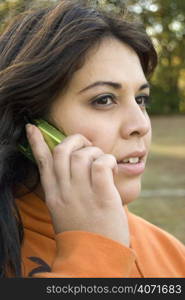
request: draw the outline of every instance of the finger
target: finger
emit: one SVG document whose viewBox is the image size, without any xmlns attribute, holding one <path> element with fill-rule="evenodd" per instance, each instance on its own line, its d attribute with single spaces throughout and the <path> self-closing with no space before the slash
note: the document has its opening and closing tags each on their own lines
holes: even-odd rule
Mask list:
<svg viewBox="0 0 185 300">
<path fill-rule="evenodd" d="M 75 151 L 72 152 L 71 157 L 71 180 L 78 185 L 82 185 L 87 187 L 91 187 L 92 186 L 91 179 L 91 166 L 92 162 L 102 155 L 103 155 L 103 151 L 100 148 L 96 147 L 86 147 L 79 150 Z"/>
<path fill-rule="evenodd" d="M 113 173 L 118 168 L 116 159 L 113 155 L 109 154 L 105 154 L 101 156 L 92 163 L 91 170 L 91 174 L 93 189 L 99 192 L 101 191 L 105 192 L 108 189 L 110 185 L 112 189 L 112 184 L 114 184 Z"/>
<path fill-rule="evenodd" d="M 69 136 L 66 139 L 56 146 L 53 150 L 54 168 L 57 180 L 61 185 L 61 189 L 65 188 L 65 185 L 70 183 L 71 179 L 71 172 L 70 161 L 71 153 L 84 147 L 91 146 L 92 144 L 91 142 L 82 135 L 80 134 L 77 134 Z M 63 179 L 61 182 L 61 178 Z"/>
<path fill-rule="evenodd" d="M 27 123 L 26 127 L 26 131 L 28 140 L 34 156 L 37 163 L 38 169 L 39 169 L 40 177 L 45 194 L 49 197 L 50 193 L 55 190 L 56 182 L 55 175 L 53 171 L 53 160 L 52 155 L 47 144 L 46 143 L 41 132 L 36 126 Z"/>
</svg>

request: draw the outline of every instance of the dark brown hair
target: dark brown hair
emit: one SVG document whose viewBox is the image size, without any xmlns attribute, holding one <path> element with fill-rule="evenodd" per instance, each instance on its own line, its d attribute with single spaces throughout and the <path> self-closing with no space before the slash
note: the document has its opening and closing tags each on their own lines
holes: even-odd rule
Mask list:
<svg viewBox="0 0 185 300">
<path fill-rule="evenodd" d="M 11 270 L 13 276 L 21 276 L 21 258 L 20 251 L 23 238 L 23 227 L 15 201 L 15 196 L 14 192 L 19 183 L 23 182 L 30 170 L 37 172 L 37 179 L 32 188 L 36 186 L 39 180 L 39 174 L 37 168 L 18 151 L 17 146 L 24 134 L 24 115 L 33 118 L 47 118 L 51 105 L 59 93 L 67 87 L 75 71 L 82 67 L 85 61 L 85 55 L 95 44 L 100 43 L 103 38 L 112 36 L 132 47 L 139 57 L 144 73 L 148 77 L 153 71 L 157 63 L 157 56 L 151 40 L 140 25 L 109 13 L 94 9 L 78 1 L 61 1 L 58 5 L 38 10 L 31 10 L 19 15 L 9 26 L 0 38 L 0 209 L 1 213 L 0 224 L 0 271 L 1 277 L 7 276 L 7 270 Z"/>
</svg>

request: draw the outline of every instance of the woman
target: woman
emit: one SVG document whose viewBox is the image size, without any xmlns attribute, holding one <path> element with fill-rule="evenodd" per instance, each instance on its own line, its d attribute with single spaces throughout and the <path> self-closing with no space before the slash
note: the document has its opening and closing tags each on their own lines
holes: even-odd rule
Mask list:
<svg viewBox="0 0 185 300">
<path fill-rule="evenodd" d="M 1 174 L 0 181 L 1 193 L 0 197 L 1 213 L 1 276 L 68 277 L 183 277 L 185 273 L 185 248 L 181 243 L 167 233 L 130 213 L 126 205 L 137 198 L 140 192 L 141 178 L 143 174 L 151 140 L 151 124 L 145 107 L 149 104 L 149 84 L 147 80 L 154 70 L 157 62 L 157 55 L 150 39 L 138 24 L 130 23 L 73 1 L 62 1 L 58 6 L 37 11 L 31 11 L 20 16 L 13 22 L 2 36 L 0 43 L 0 108 Z M 25 133 L 25 117 L 32 119 L 42 118 L 67 135 L 66 139 L 50 151 L 39 129 L 35 125 L 27 124 L 26 132 L 37 166 L 21 154 L 18 147 Z"/>
</svg>

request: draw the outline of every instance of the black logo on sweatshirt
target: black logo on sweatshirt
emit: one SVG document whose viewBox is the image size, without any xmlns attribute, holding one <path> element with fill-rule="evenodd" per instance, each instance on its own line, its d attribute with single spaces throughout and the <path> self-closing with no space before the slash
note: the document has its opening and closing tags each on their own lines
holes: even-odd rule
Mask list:
<svg viewBox="0 0 185 300">
<path fill-rule="evenodd" d="M 39 266 L 30 271 L 28 275 L 30 277 L 32 277 L 34 274 L 42 272 L 51 272 L 51 268 L 45 261 L 38 257 L 34 257 L 32 256 L 27 258 L 32 261 L 33 262 L 34 262 L 39 265 Z"/>
</svg>

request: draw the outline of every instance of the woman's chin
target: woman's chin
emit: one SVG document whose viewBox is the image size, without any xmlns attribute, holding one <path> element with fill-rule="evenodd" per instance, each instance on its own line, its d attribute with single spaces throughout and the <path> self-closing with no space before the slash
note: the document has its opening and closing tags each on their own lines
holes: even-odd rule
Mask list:
<svg viewBox="0 0 185 300">
<path fill-rule="evenodd" d="M 137 178 L 139 177 L 131 179 L 126 179 L 121 181 L 115 182 L 115 184 L 118 190 L 122 200 L 123 205 L 128 204 L 132 202 L 136 199 L 137 199 L 140 194 L 141 190 L 141 178 Z"/>
</svg>

